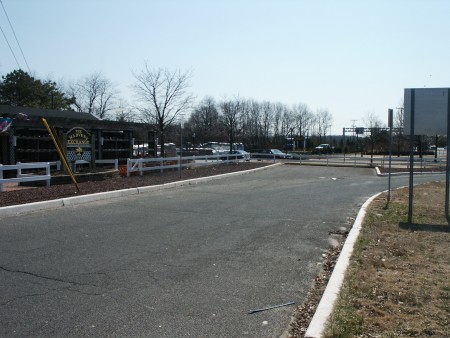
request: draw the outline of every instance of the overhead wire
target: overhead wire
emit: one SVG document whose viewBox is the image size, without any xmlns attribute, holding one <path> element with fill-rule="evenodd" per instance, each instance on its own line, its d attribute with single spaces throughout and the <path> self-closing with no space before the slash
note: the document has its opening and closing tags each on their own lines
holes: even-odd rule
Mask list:
<svg viewBox="0 0 450 338">
<path fill-rule="evenodd" d="M 0 29 L 10 50 L 17 64 L 19 69 L 21 69 L 21 67 L 16 56 L 15 55 L 15 54 L 6 36 L 0 24 Z"/>
<path fill-rule="evenodd" d="M 3 3 L 2 0 L 0 0 L 0 5 L 1 3 L 4 12 L 9 24 L 15 38 L 17 44 L 22 55 L 24 61 L 27 67 L 29 73 L 31 74 L 31 71 L 26 58 L 23 51 L 15 32 L 15 31 L 10 20 Z M 10 42 L 7 42 L 10 47 L 11 52 L 12 50 L 12 49 L 9 43 Z M 6 37 L 2 29 L 2 32 L 6 40 Z M 14 54 L 13 52 L 14 58 L 15 58 L 17 63 L 18 63 Z M 20 64 L 19 67 L 20 69 Z"/>
</svg>

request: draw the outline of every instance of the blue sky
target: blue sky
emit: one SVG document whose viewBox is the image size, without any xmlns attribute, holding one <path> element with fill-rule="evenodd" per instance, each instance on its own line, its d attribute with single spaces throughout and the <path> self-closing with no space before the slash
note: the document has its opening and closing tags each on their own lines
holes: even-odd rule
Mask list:
<svg viewBox="0 0 450 338">
<path fill-rule="evenodd" d="M 199 101 L 207 95 L 219 100 L 236 96 L 282 103 L 289 105 L 304 103 L 314 112 L 325 107 L 333 116 L 332 133 L 341 135 L 343 127 L 351 127 L 354 119 L 359 126 L 370 112 L 387 124 L 387 109 L 398 107 L 402 101 L 404 88 L 450 87 L 450 1 L 446 0 L 309 1 L 297 0 L 131 0 L 1 0 L 8 14 L 32 73 L 40 78 L 51 78 L 57 82 L 75 80 L 99 71 L 117 86 L 124 98 L 132 104 L 134 98 L 130 86 L 135 82 L 132 71 L 139 72 L 147 61 L 150 66 L 192 71 L 191 90 Z M 18 67 L 4 37 L 0 34 L 0 74 L 4 75 Z M 22 68 L 27 70 L 2 8 L 0 8 L 0 25 L 8 39 Z"/>
</svg>

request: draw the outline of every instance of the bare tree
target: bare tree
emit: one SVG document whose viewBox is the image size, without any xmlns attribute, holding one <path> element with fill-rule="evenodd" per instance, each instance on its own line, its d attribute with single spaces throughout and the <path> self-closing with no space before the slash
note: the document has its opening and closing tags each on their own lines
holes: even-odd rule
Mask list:
<svg viewBox="0 0 450 338">
<path fill-rule="evenodd" d="M 273 120 L 273 114 L 274 116 L 273 109 L 273 105 L 268 101 L 266 101 L 262 103 L 262 114 L 263 134 L 263 139 L 264 137 L 263 144 L 266 147 L 269 139 L 270 131 Z"/>
<path fill-rule="evenodd" d="M 322 136 L 326 138 L 326 133 L 327 129 L 331 127 L 332 120 L 332 116 L 327 109 L 320 108 L 319 110 L 318 108 L 316 115 L 316 119 L 317 129 L 319 137 L 319 142 L 322 143 Z"/>
<path fill-rule="evenodd" d="M 211 139 L 217 137 L 220 132 L 219 123 L 219 115 L 215 101 L 212 97 L 205 97 L 198 105 L 194 110 L 190 117 L 189 122 L 191 126 L 193 133 L 195 133 L 195 137 L 198 142 L 202 143 L 213 140 Z"/>
<path fill-rule="evenodd" d="M 295 105 L 293 111 L 294 111 L 295 125 L 295 126 L 298 131 L 299 135 L 304 136 L 306 136 L 307 132 L 311 129 L 311 124 L 313 120 L 313 115 L 309 108 L 306 104 L 300 103 L 297 105 Z"/>
<path fill-rule="evenodd" d="M 246 105 L 244 109 L 245 111 L 244 116 L 245 114 L 244 127 L 243 125 L 244 140 L 251 144 L 253 146 L 260 145 L 263 137 L 262 111 L 262 104 L 261 104 L 254 100 L 248 100 Z"/>
<path fill-rule="evenodd" d="M 394 119 L 394 128 L 398 128 L 399 130 L 403 130 L 404 126 L 404 103 L 403 99 L 402 99 L 399 105 L 400 106 L 396 108 L 396 111 Z"/>
<path fill-rule="evenodd" d="M 405 139 L 404 132 L 404 101 L 402 98 L 399 105 L 396 109 L 396 112 L 394 118 L 393 124 L 394 130 L 394 139 L 396 144 L 397 152 L 397 156 L 399 157 L 402 149 L 407 149 L 407 143 Z"/>
<path fill-rule="evenodd" d="M 115 110 L 114 118 L 116 121 L 125 122 L 135 122 L 137 119 L 137 115 L 133 108 L 129 106 L 126 102 L 122 101 L 120 101 L 118 106 Z"/>
<path fill-rule="evenodd" d="M 158 132 L 161 144 L 161 155 L 164 156 L 164 145 L 166 133 L 169 127 L 186 111 L 190 108 L 194 98 L 187 90 L 190 86 L 189 81 L 191 77 L 191 73 L 178 70 L 172 71 L 160 68 L 151 70 L 146 62 L 143 70 L 134 74 L 136 82 L 133 87 L 138 99 L 142 104 L 139 109 L 144 120 L 150 124 L 155 124 Z"/>
<path fill-rule="evenodd" d="M 112 83 L 99 72 L 87 76 L 73 83 L 69 84 L 67 91 L 69 95 L 75 98 L 75 101 L 72 106 L 79 112 L 86 112 L 97 116 L 102 119 L 112 118 L 111 113 L 115 108 L 115 102 L 118 92 Z"/>
<path fill-rule="evenodd" d="M 285 108 L 284 104 L 280 103 L 277 103 L 273 104 L 273 135 L 273 141 L 276 145 L 280 143 L 280 136 L 282 132 L 282 114 L 285 109 Z"/>
<path fill-rule="evenodd" d="M 383 127 L 383 123 L 377 115 L 373 112 L 368 112 L 365 117 L 362 118 L 363 122 L 367 128 L 381 128 Z"/>
<path fill-rule="evenodd" d="M 289 134 L 290 136 L 291 131 L 294 127 L 294 116 L 293 111 L 286 106 L 284 106 L 282 118 L 282 121 L 281 134 L 285 136 L 286 138 Z"/>
<path fill-rule="evenodd" d="M 241 113 L 242 109 L 243 102 L 237 98 L 234 100 L 226 100 L 220 103 L 221 115 L 222 115 L 223 123 L 227 132 L 229 140 L 230 148 L 230 153 L 233 149 L 233 144 L 235 141 L 235 136 L 238 131 L 239 127 L 239 114 Z"/>
<path fill-rule="evenodd" d="M 385 126 L 378 116 L 373 112 L 368 112 L 366 116 L 362 119 L 365 125 L 369 129 L 370 135 L 365 139 L 366 147 L 373 157 L 373 155 L 376 147 L 382 148 L 386 146 L 387 141 L 386 136 L 387 138 L 387 132 L 383 129 Z"/>
</svg>

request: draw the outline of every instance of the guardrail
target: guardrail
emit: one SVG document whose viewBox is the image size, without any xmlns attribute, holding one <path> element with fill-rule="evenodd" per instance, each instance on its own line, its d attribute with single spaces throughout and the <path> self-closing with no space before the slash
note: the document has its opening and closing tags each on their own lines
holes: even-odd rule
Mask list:
<svg viewBox="0 0 450 338">
<path fill-rule="evenodd" d="M 239 154 L 224 154 L 222 155 L 206 155 L 200 156 L 176 157 L 154 158 L 149 158 L 127 159 L 127 176 L 130 176 L 134 172 L 138 172 L 142 176 L 145 171 L 154 171 L 158 170 L 161 172 L 168 169 L 175 169 L 182 170 L 182 168 L 187 167 L 204 166 L 221 163 L 234 163 L 246 160 Z"/>
<path fill-rule="evenodd" d="M 351 166 L 355 167 L 360 166 L 388 168 L 389 162 L 389 156 L 377 156 L 371 157 L 366 155 L 362 157 L 360 155 L 354 156 L 332 155 L 305 155 L 296 155 L 292 158 L 286 160 L 296 162 L 300 164 L 319 164 L 329 166 Z M 419 157 L 414 157 L 414 166 L 424 170 L 429 169 L 446 168 L 446 158 L 444 157 L 425 156 L 421 158 Z M 391 163 L 393 168 L 398 167 L 409 169 L 410 165 L 410 161 L 409 157 L 391 157 Z"/>
<path fill-rule="evenodd" d="M 45 180 L 48 187 L 51 179 L 50 170 L 51 162 L 39 162 L 37 163 L 18 163 L 15 165 L 0 165 L 0 192 L 3 192 L 3 185 L 6 183 L 17 183 L 24 182 Z M 17 170 L 16 178 L 3 178 L 3 172 L 8 170 Z M 30 170 L 33 169 L 45 169 L 46 173 L 45 175 L 36 174 L 30 173 L 22 173 L 22 170 Z"/>
<path fill-rule="evenodd" d="M 314 163 L 323 164 L 327 166 L 336 166 L 340 165 L 347 166 L 362 166 L 373 167 L 383 165 L 384 161 L 384 158 L 375 157 L 373 158 L 368 157 L 352 156 L 323 155 L 299 155 L 301 156 L 296 156 L 291 160 L 298 160 L 300 164 L 312 164 Z"/>
</svg>

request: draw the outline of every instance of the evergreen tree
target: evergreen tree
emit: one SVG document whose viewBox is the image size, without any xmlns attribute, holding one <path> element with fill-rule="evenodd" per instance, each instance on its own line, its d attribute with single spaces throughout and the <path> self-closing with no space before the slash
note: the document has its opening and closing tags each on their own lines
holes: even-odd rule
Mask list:
<svg viewBox="0 0 450 338">
<path fill-rule="evenodd" d="M 51 109 L 68 110 L 74 100 L 70 98 L 67 98 L 65 94 L 59 90 L 56 83 L 50 80 L 44 81 L 35 78 L 22 70 L 15 70 L 2 77 L 2 81 L 0 81 L 0 104 L 15 106 L 30 107 L 36 108 Z"/>
</svg>

